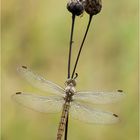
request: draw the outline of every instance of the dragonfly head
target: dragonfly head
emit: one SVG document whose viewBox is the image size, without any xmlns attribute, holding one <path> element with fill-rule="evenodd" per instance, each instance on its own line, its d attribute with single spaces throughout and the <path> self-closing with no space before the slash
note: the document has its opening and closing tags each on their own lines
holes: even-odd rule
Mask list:
<svg viewBox="0 0 140 140">
<path fill-rule="evenodd" d="M 67 79 L 66 83 L 65 81 L 66 86 L 68 86 L 75 87 L 76 85 L 76 80 L 74 79 Z"/>
</svg>

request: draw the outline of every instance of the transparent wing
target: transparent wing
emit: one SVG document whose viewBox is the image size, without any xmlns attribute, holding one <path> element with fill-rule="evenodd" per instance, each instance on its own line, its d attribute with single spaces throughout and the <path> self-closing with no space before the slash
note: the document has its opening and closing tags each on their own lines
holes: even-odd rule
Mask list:
<svg viewBox="0 0 140 140">
<path fill-rule="evenodd" d="M 116 123 L 120 120 L 119 119 L 117 115 L 110 112 L 108 112 L 96 109 L 91 108 L 87 106 L 86 106 L 74 101 L 74 102 L 71 103 L 70 113 L 71 117 L 72 117 L 81 121 L 83 121 L 89 123 L 105 124 L 111 124 Z"/>
<path fill-rule="evenodd" d="M 19 92 L 15 94 L 12 97 L 16 102 L 23 105 L 28 108 L 32 109 L 36 111 L 48 113 L 56 113 L 61 111 L 62 107 L 62 106 L 64 102 L 63 98 L 58 96 L 57 98 L 57 96 L 53 97 L 54 96 L 50 97 L 40 96 L 28 93 L 25 93 Z"/>
<path fill-rule="evenodd" d="M 34 73 L 29 69 L 25 66 L 20 67 L 18 68 L 18 72 L 24 77 L 26 77 L 24 78 L 34 86 L 46 92 L 55 93 L 53 94 L 61 95 L 65 93 L 64 89 L 59 86 L 56 84 L 52 82 L 47 80 L 35 73 Z"/>
<path fill-rule="evenodd" d="M 93 103 L 98 104 L 105 104 L 114 103 L 120 100 L 124 97 L 125 94 L 120 90 L 119 90 L 115 92 L 89 92 L 91 91 L 83 92 L 77 92 L 73 97 L 73 99 L 81 101 Z"/>
</svg>

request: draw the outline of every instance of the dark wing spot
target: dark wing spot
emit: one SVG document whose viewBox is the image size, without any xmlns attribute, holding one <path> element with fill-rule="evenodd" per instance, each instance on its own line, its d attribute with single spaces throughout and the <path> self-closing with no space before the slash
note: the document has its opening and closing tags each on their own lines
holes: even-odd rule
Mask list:
<svg viewBox="0 0 140 140">
<path fill-rule="evenodd" d="M 119 92 L 123 92 L 123 90 L 116 90 Z"/>
<path fill-rule="evenodd" d="M 113 115 L 113 116 L 118 117 L 118 115 L 114 114 Z"/>
<path fill-rule="evenodd" d="M 22 92 L 18 92 L 15 94 L 22 94 Z"/>
<path fill-rule="evenodd" d="M 27 66 L 22 66 L 22 68 L 27 69 Z"/>
</svg>

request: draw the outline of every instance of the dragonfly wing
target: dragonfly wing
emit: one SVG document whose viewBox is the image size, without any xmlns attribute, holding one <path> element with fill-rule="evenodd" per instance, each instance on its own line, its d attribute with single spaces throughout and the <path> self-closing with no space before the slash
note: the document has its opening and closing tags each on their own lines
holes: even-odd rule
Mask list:
<svg viewBox="0 0 140 140">
<path fill-rule="evenodd" d="M 83 121 L 89 123 L 105 124 L 113 124 L 118 122 L 119 120 L 118 116 L 117 115 L 110 112 L 108 112 L 96 109 L 91 108 L 87 106 L 86 106 L 74 101 L 74 102 L 71 103 L 70 113 L 71 117 L 72 117 L 81 121 Z"/>
<path fill-rule="evenodd" d="M 26 93 L 19 92 L 15 94 L 12 97 L 16 102 L 23 105 L 28 108 L 32 109 L 36 111 L 48 113 L 56 113 L 61 111 L 64 101 L 62 97 L 57 96 L 53 97 L 55 96 L 48 97 L 35 95 L 34 94 Z"/>
<path fill-rule="evenodd" d="M 65 93 L 64 89 L 59 86 L 56 84 L 52 82 L 47 80 L 35 73 L 34 73 L 29 69 L 25 66 L 20 67 L 18 68 L 18 72 L 24 77 L 26 77 L 24 78 L 34 86 L 46 92 L 49 92 L 60 95 Z"/>
<path fill-rule="evenodd" d="M 124 97 L 125 94 L 120 90 L 119 90 L 115 92 L 89 92 L 91 91 L 83 92 L 78 92 L 75 94 L 73 98 L 80 101 L 88 102 L 98 104 L 105 104 L 114 103 L 120 100 Z"/>
</svg>

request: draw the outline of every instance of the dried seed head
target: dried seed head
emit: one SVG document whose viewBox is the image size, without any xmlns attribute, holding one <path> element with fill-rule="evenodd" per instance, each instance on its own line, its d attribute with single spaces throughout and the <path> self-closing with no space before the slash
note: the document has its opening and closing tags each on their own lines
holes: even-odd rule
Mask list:
<svg viewBox="0 0 140 140">
<path fill-rule="evenodd" d="M 69 11 L 73 14 L 77 15 L 77 16 L 81 15 L 84 11 L 84 8 L 82 3 L 81 0 L 69 0 L 68 4 L 67 2 L 67 7 L 68 11 Z"/>
<path fill-rule="evenodd" d="M 86 12 L 91 15 L 95 15 L 99 13 L 100 12 L 102 7 L 102 3 L 101 0 L 84 0 L 83 3 L 84 7 Z"/>
</svg>

